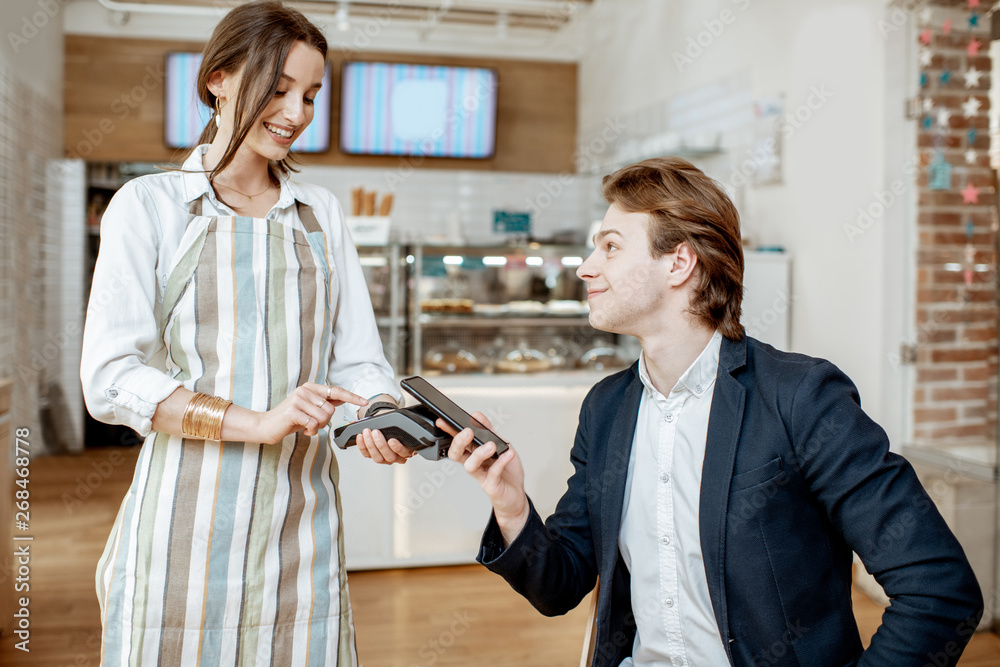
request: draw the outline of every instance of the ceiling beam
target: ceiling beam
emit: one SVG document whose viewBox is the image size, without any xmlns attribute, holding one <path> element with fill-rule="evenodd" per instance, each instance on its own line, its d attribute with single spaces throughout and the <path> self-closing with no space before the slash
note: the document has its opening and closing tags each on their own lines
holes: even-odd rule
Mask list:
<svg viewBox="0 0 1000 667">
<path fill-rule="evenodd" d="M 591 5 L 594 0 L 347 0 L 346 5 L 352 18 L 385 18 L 387 11 L 393 19 L 432 25 L 457 24 L 488 26 L 496 24 L 504 15 L 510 29 L 557 30 L 571 20 L 577 11 Z M 203 11 L 208 8 L 221 13 L 242 3 L 231 0 L 131 0 L 124 2 L 101 0 L 106 7 L 117 6 L 122 11 L 138 11 L 144 4 L 152 12 L 168 8 L 173 13 L 186 7 Z M 303 11 L 313 13 L 334 13 L 341 5 L 341 0 L 291 0 L 289 4 Z"/>
</svg>

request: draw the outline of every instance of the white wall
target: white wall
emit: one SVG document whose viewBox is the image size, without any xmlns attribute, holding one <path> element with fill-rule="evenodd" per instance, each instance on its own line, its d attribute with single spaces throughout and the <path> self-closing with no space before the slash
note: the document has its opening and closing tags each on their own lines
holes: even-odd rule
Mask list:
<svg viewBox="0 0 1000 667">
<path fill-rule="evenodd" d="M 883 270 L 886 259 L 901 267 L 901 249 L 886 247 L 884 225 L 874 224 L 853 240 L 844 230 L 858 219 L 857 209 L 875 201 L 875 192 L 885 190 L 886 174 L 898 170 L 914 150 L 886 159 L 886 90 L 887 44 L 876 22 L 886 14 L 885 2 L 870 0 L 797 1 L 793 0 L 599 0 L 580 28 L 588 47 L 580 53 L 580 128 L 598 127 L 606 120 L 718 81 L 744 80 L 757 98 L 784 93 L 786 113 L 800 114 L 784 145 L 784 184 L 747 189 L 739 203 L 744 221 L 751 221 L 757 242 L 784 246 L 793 256 L 792 349 L 832 360 L 856 381 L 869 414 L 883 422 L 895 439 L 903 433 L 902 414 L 892 403 L 899 402 L 899 377 L 886 378 L 885 361 L 895 338 L 887 342 L 886 327 L 900 328 L 903 285 L 889 281 Z M 898 120 L 902 124 L 902 102 L 892 101 Z M 748 156 L 744 154 L 730 157 L 734 165 Z M 679 63 L 674 54 L 692 59 Z M 722 181 L 729 174 L 711 174 Z"/>
</svg>

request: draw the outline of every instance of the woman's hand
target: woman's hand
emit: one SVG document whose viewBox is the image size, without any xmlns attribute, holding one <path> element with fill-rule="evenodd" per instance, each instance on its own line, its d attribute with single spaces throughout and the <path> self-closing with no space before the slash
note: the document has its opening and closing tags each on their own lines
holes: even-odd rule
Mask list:
<svg viewBox="0 0 1000 667">
<path fill-rule="evenodd" d="M 367 399 L 339 387 L 323 385 L 307 382 L 297 388 L 277 406 L 266 412 L 259 415 L 255 438 L 261 442 L 272 443 L 280 442 L 285 436 L 301 430 L 307 436 L 315 435 L 328 424 L 334 413 L 337 406 L 347 403 L 363 407 L 368 404 Z"/>
<path fill-rule="evenodd" d="M 512 542 L 526 525 L 530 512 L 530 508 L 524 487 L 524 470 L 516 452 L 511 446 L 495 460 L 491 458 L 497 449 L 495 443 L 489 442 L 477 447 L 473 443 L 473 432 L 468 427 L 459 432 L 439 418 L 435 425 L 453 436 L 448 455 L 450 459 L 461 463 L 469 474 L 476 479 L 491 501 L 496 519 L 506 546 Z M 485 427 L 492 429 L 492 425 L 482 412 L 473 412 L 472 417 Z"/>
</svg>

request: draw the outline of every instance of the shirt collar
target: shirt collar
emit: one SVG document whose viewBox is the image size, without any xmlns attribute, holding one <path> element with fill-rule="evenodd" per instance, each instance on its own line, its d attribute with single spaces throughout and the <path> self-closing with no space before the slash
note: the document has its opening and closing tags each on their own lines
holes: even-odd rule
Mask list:
<svg viewBox="0 0 1000 667">
<path fill-rule="evenodd" d="M 211 187 L 208 178 L 208 174 L 204 172 L 203 157 L 211 144 L 202 144 L 194 148 L 181 167 L 184 191 L 184 203 L 190 203 L 203 195 L 207 195 L 214 205 L 220 209 L 228 208 L 218 200 L 214 191 Z M 278 174 L 281 190 L 278 201 L 275 206 L 276 209 L 284 209 L 292 205 L 296 200 L 308 205 L 313 204 L 304 193 L 287 175 Z"/>
<path fill-rule="evenodd" d="M 721 334 L 716 331 L 702 352 L 681 376 L 670 392 L 686 390 L 699 397 L 711 388 L 717 376 L 722 338 Z M 656 397 L 659 393 L 652 383 L 648 373 L 644 356 L 644 352 L 640 352 L 639 365 L 639 374 L 642 384 Z"/>
</svg>

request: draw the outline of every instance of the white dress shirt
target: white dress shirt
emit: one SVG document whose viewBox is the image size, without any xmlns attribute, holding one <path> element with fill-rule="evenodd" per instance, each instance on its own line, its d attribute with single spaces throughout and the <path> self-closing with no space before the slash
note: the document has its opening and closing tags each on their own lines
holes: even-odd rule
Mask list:
<svg viewBox="0 0 1000 667">
<path fill-rule="evenodd" d="M 709 594 L 700 540 L 699 521 L 700 489 L 709 418 L 718 366 L 722 336 L 717 331 L 701 354 L 684 373 L 665 397 L 650 382 L 644 357 L 640 354 L 639 371 L 644 388 L 628 467 L 619 548 L 631 575 L 631 602 L 637 626 L 632 656 L 621 663 L 622 667 L 719 667 L 728 663 Z"/>
<path fill-rule="evenodd" d="M 205 173 L 189 173 L 204 169 L 202 159 L 208 144 L 196 147 L 181 168 L 190 172 L 171 171 L 137 178 L 126 183 L 112 198 L 101 222 L 101 248 L 94 272 L 83 342 L 81 376 L 87 408 L 97 420 L 128 425 L 145 437 L 152 429 L 151 419 L 158 405 L 182 384 L 163 370 L 164 347 L 159 331 L 160 308 L 169 273 L 189 218 L 189 204 L 203 195 L 203 216 L 236 216 L 235 212 L 217 199 Z M 339 289 L 333 306 L 335 350 L 328 367 L 327 381 L 367 398 L 382 393 L 401 396 L 383 352 L 364 276 L 338 200 L 326 188 L 282 178 L 279 199 L 266 218 L 305 232 L 294 202 L 298 200 L 311 207 L 327 239 L 330 251 L 327 260 L 337 274 Z"/>
</svg>

